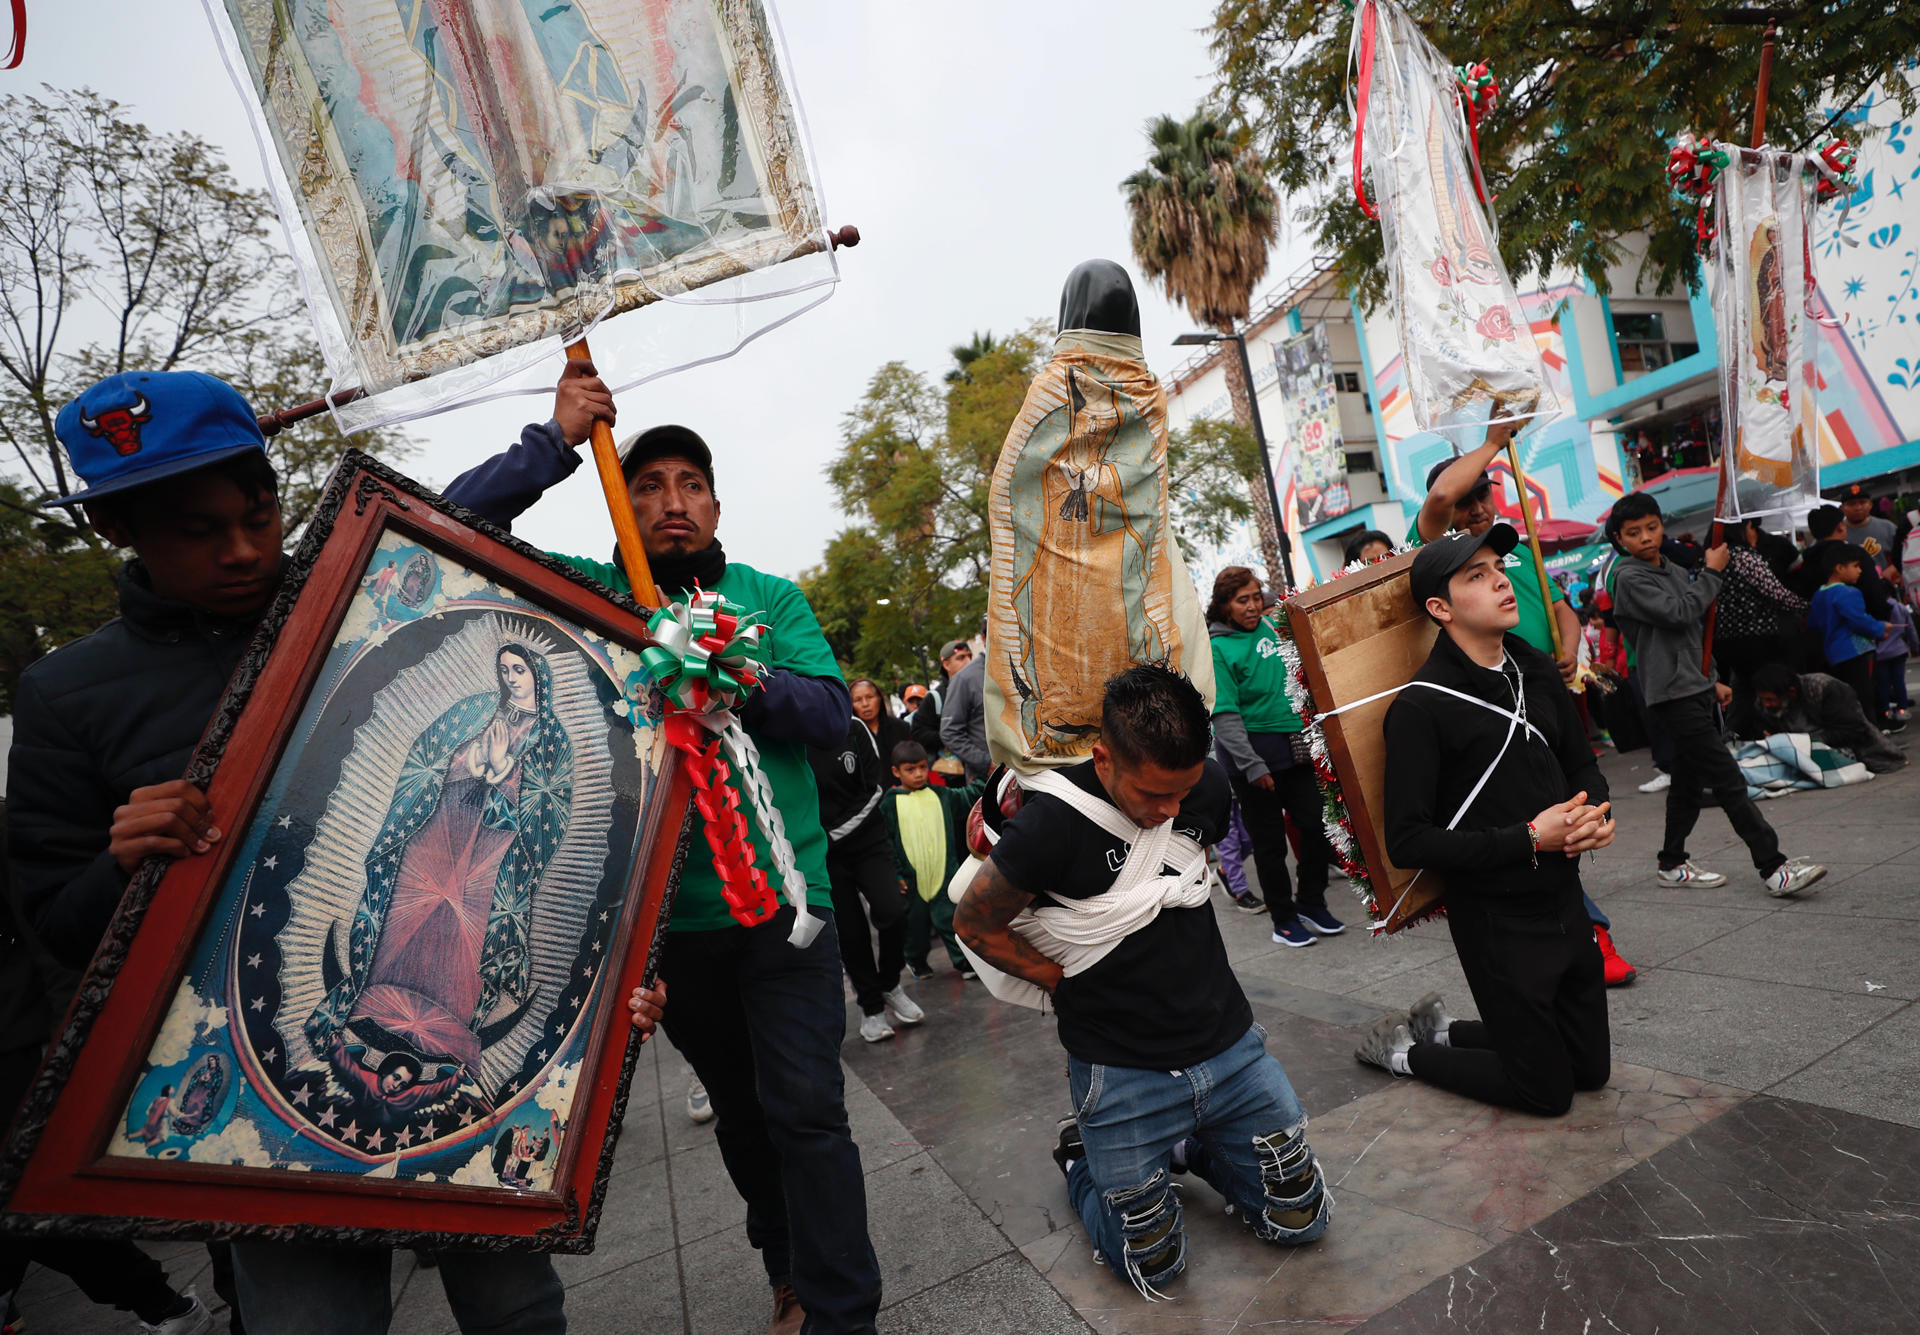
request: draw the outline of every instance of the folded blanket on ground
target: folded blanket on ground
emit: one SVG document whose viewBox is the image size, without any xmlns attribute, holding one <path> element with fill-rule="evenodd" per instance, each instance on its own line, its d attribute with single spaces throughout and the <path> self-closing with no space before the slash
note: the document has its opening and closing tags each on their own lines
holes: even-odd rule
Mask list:
<svg viewBox="0 0 1920 1335">
<path fill-rule="evenodd" d="M 1757 799 L 1779 796 L 1796 790 L 1834 788 L 1869 781 L 1875 777 L 1864 764 L 1842 752 L 1813 741 L 1808 733 L 1777 733 L 1760 740 L 1739 743 L 1733 751 L 1747 782 L 1750 796 Z"/>
</svg>

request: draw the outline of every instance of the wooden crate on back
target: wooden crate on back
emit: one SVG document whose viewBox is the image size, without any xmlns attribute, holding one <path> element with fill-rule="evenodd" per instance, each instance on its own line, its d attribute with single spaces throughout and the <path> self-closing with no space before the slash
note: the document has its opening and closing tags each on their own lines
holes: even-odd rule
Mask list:
<svg viewBox="0 0 1920 1335">
<path fill-rule="evenodd" d="M 1438 629 L 1413 602 L 1409 585 L 1413 555 L 1405 552 L 1306 591 L 1286 601 L 1288 621 L 1317 717 L 1405 685 L 1425 663 Z M 1393 694 L 1327 717 L 1322 727 L 1325 744 L 1345 807 L 1359 861 L 1363 863 L 1373 892 L 1375 918 L 1391 934 L 1438 909 L 1445 886 L 1435 873 L 1417 874 L 1394 865 L 1386 854 L 1384 783 L 1388 764 L 1383 734 L 1384 718 Z"/>
</svg>

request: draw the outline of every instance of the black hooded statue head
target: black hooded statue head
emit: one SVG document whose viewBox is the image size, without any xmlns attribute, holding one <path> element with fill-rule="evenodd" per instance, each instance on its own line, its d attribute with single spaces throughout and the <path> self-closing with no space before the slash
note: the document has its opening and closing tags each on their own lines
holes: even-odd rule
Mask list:
<svg viewBox="0 0 1920 1335">
<path fill-rule="evenodd" d="M 1096 259 L 1081 263 L 1070 274 L 1063 289 L 1057 330 L 1084 329 L 1138 337 L 1140 333 L 1139 309 L 1130 278 L 1122 266 L 1110 260 Z"/>
</svg>

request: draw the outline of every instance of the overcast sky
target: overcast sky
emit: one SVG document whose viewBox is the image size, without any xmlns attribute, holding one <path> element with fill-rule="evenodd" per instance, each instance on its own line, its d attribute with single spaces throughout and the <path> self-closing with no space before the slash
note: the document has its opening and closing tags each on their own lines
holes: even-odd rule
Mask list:
<svg viewBox="0 0 1920 1335">
<path fill-rule="evenodd" d="M 976 330 L 1006 331 L 1055 312 L 1061 280 L 1077 261 L 1101 255 L 1131 265 L 1119 182 L 1144 160 L 1144 123 L 1155 114 L 1189 115 L 1210 83 L 1204 31 L 1212 6 L 1192 0 L 977 0 L 966 7 L 790 0 L 779 6 L 818 159 L 830 226 L 856 223 L 865 240 L 842 256 L 842 284 L 829 302 L 722 363 L 656 381 L 620 397 L 621 433 L 660 421 L 681 421 L 701 431 L 716 450 L 723 539 L 731 557 L 789 576 L 817 562 L 827 541 L 844 523 L 821 471 L 837 448 L 842 420 L 880 364 L 898 358 L 937 377 L 951 364 L 948 349 Z M 162 131 L 190 130 L 223 147 L 240 180 L 265 184 L 258 151 L 198 0 L 32 0 L 25 65 L 0 75 L 7 89 L 89 86 L 128 105 L 133 116 Z M 422 449 L 409 470 L 439 486 L 550 413 L 539 398 L 481 404 L 414 424 Z M 600 554 L 611 544 L 611 529 L 591 467 L 585 467 L 515 526 L 522 538 L 551 549 Z M 1192 324 L 1139 280 L 1148 361 L 1164 376 L 1183 358 L 1170 340 Z M 1269 280 L 1288 273 L 1308 247 L 1289 231 L 1274 255 Z"/>
</svg>

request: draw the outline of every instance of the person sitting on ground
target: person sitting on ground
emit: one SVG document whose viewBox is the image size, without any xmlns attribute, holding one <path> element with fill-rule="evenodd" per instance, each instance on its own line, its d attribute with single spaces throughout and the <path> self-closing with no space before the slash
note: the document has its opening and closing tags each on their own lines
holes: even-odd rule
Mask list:
<svg viewBox="0 0 1920 1335">
<path fill-rule="evenodd" d="M 1227 771 L 1253 843 L 1253 856 L 1271 923 L 1271 942 L 1289 947 L 1312 947 L 1320 937 L 1341 934 L 1345 925 L 1331 913 L 1325 897 L 1335 853 L 1325 833 L 1323 802 L 1312 765 L 1305 755 L 1303 725 L 1288 697 L 1286 662 L 1276 627 L 1263 616 L 1263 585 L 1247 566 L 1228 566 L 1217 575 L 1207 613 L 1215 677 L 1214 725 L 1217 757 Z M 1297 896 L 1287 871 L 1289 817 L 1299 836 Z M 1263 901 L 1251 891 L 1235 905 L 1253 912 Z"/>
<path fill-rule="evenodd" d="M 917 979 L 932 978 L 929 957 L 932 934 L 937 933 L 945 945 L 952 968 L 966 980 L 978 977 L 958 944 L 953 925 L 954 904 L 946 892 L 948 883 L 967 854 L 965 831 L 970 807 L 985 789 L 985 783 L 937 788 L 930 785 L 930 762 L 925 748 L 915 741 L 897 743 L 889 759 L 896 786 L 886 793 L 880 810 L 889 830 L 895 868 L 906 889 L 907 910 L 905 948 L 906 965 Z"/>
<path fill-rule="evenodd" d="M 1609 538 L 1625 559 L 1615 564 L 1616 618 L 1634 653 L 1649 712 L 1669 738 L 1672 754 L 1672 781 L 1667 789 L 1665 831 L 1657 865 L 1657 883 L 1667 887 L 1723 885 L 1725 876 L 1692 865 L 1685 846 L 1700 814 L 1700 789 L 1709 788 L 1747 848 L 1770 897 L 1797 895 L 1826 875 L 1825 867 L 1787 858 L 1780 850 L 1778 837 L 1750 797 L 1745 777 L 1722 740 L 1714 708 L 1730 703 L 1732 690 L 1711 680 L 1703 669 L 1702 620 L 1717 596 L 1731 553 L 1723 542 L 1706 551 L 1701 568 L 1691 578 L 1662 552 L 1664 526 L 1658 502 L 1644 492 L 1626 494 L 1612 509 L 1606 526 Z"/>
<path fill-rule="evenodd" d="M 1606 783 L 1551 659 L 1511 633 L 1519 620 L 1514 588 L 1504 574 L 1503 559 L 1519 540 L 1512 526 L 1497 523 L 1479 537 L 1458 533 L 1423 546 L 1410 573 L 1413 598 L 1441 630 L 1425 664 L 1389 707 L 1386 720 L 1386 853 L 1398 866 L 1445 878 L 1448 927 L 1482 1021 L 1454 1020 L 1436 993 L 1373 1023 L 1355 1054 L 1359 1060 L 1482 1101 L 1549 1117 L 1566 1113 L 1575 1091 L 1602 1088 L 1611 1072 L 1602 957 L 1589 931 L 1579 874 L 1579 854 L 1611 844 L 1615 830 Z"/>
<path fill-rule="evenodd" d="M 1805 733 L 1818 743 L 1851 754 L 1875 773 L 1887 773 L 1904 767 L 1908 762 L 1905 753 L 1870 722 L 1851 688 L 1833 676 L 1822 673 L 1795 674 L 1786 664 L 1774 663 L 1758 668 L 1754 675 L 1754 698 L 1732 712 L 1729 724 L 1739 737 L 1761 738 L 1778 733 Z"/>
<path fill-rule="evenodd" d="M 955 924 L 962 941 L 987 964 L 1044 992 L 1057 1012 L 1075 1116 L 1062 1120 L 1055 1154 L 1076 1211 L 1108 1267 L 1150 1298 L 1183 1270 L 1187 1259 L 1181 1200 L 1170 1174 L 1192 1171 L 1221 1193 L 1261 1241 L 1288 1246 L 1311 1242 L 1325 1233 L 1333 1206 L 1305 1135 L 1307 1119 L 1281 1065 L 1270 1054 L 1230 964 L 1209 897 L 1204 846 L 1218 840 L 1227 819 L 1230 785 L 1213 759 L 1209 708 L 1190 680 L 1164 666 L 1144 663 L 1116 675 L 1104 686 L 1099 741 L 1088 761 L 1021 779 L 1027 795 L 961 898 Z"/>
<path fill-rule="evenodd" d="M 1350 567 L 1356 563 L 1369 563 L 1393 553 L 1394 547 L 1392 539 L 1386 534 L 1377 530 L 1366 530 L 1352 537 L 1346 544 L 1343 551 L 1343 564 Z"/>
<path fill-rule="evenodd" d="M 1891 621 L 1870 616 L 1858 585 L 1872 560 L 1862 549 L 1849 543 L 1838 543 L 1825 551 L 1828 579 L 1814 595 L 1807 618 L 1808 629 L 1818 634 L 1829 673 L 1852 688 L 1871 721 L 1881 724 L 1873 674 L 1876 647 L 1896 631 Z"/>
</svg>

